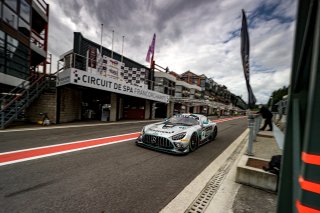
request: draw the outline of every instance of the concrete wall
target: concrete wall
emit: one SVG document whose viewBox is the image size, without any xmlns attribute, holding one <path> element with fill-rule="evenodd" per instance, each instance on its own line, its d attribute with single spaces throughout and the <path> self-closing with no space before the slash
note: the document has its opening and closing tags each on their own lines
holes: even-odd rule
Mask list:
<svg viewBox="0 0 320 213">
<path fill-rule="evenodd" d="M 45 112 L 48 113 L 48 116 L 51 123 L 55 123 L 56 119 L 56 93 L 42 93 L 26 110 L 26 116 L 29 121 L 35 123 L 41 120 L 42 120 L 42 116 L 38 114 Z"/>
<path fill-rule="evenodd" d="M 79 120 L 81 119 L 81 109 L 82 95 L 81 91 L 69 88 L 63 87 L 65 88 L 61 88 L 61 92 L 60 113 L 60 121 L 61 123 Z"/>
</svg>

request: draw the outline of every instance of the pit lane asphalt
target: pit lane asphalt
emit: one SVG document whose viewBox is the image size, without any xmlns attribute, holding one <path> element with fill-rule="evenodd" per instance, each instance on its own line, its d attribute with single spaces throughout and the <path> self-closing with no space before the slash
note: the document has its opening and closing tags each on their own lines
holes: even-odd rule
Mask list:
<svg viewBox="0 0 320 213">
<path fill-rule="evenodd" d="M 177 156 L 163 153 L 138 147 L 131 141 L 60 155 L 28 161 L 0 167 L 0 212 L 141 212 L 158 212 L 165 206 L 232 142 L 247 128 L 247 118 L 234 120 L 218 123 L 218 136 L 215 141 L 205 145 L 189 155 Z M 0 152 L 13 151 L 15 150 L 102 137 L 140 131 L 146 123 L 100 126 L 65 129 L 56 129 L 36 131 L 14 132 L 0 133 Z"/>
</svg>

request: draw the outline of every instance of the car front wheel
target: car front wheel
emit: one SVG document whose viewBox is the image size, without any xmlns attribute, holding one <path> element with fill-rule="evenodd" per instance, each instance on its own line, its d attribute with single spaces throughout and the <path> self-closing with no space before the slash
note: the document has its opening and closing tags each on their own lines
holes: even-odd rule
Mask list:
<svg viewBox="0 0 320 213">
<path fill-rule="evenodd" d="M 211 134 L 211 139 L 210 137 L 211 141 L 215 140 L 215 139 L 217 135 L 217 127 L 214 127 L 214 129 L 212 133 Z"/>
<path fill-rule="evenodd" d="M 189 151 L 192 152 L 196 150 L 198 146 L 198 139 L 196 133 L 193 133 L 193 134 L 190 139 L 189 146 Z"/>
</svg>

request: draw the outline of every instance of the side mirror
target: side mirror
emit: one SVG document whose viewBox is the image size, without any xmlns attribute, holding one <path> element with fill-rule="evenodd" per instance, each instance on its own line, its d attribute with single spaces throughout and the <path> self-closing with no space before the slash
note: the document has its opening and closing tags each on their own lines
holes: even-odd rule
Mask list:
<svg viewBox="0 0 320 213">
<path fill-rule="evenodd" d="M 203 121 L 204 126 L 205 125 L 209 124 L 209 122 L 207 121 Z"/>
</svg>

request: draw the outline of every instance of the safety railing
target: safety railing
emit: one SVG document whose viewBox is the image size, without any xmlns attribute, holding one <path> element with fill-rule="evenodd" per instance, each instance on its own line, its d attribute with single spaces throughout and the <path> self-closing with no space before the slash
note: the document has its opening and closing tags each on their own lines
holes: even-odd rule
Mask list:
<svg viewBox="0 0 320 213">
<path fill-rule="evenodd" d="M 41 49 L 45 50 L 44 49 L 45 41 L 44 36 L 39 34 L 34 30 L 32 30 L 31 33 L 30 42 L 34 44 Z"/>
<path fill-rule="evenodd" d="M 10 92 L 10 95 L 4 96 L 6 97 L 1 98 L 0 121 L 0 128 L 3 129 L 13 121 L 18 118 L 19 114 L 31 104 L 33 100 L 37 98 L 40 94 L 47 86 L 49 78 L 45 74 L 40 76 L 32 76 L 33 79 L 28 79 L 24 84 L 20 85 Z"/>
<path fill-rule="evenodd" d="M 248 114 L 248 119 L 249 135 L 248 140 L 247 155 L 251 156 L 255 155 L 253 153 L 253 144 L 256 139 L 256 137 L 259 131 L 261 125 L 261 121 L 262 119 L 260 115 L 256 114 L 250 114 L 249 116 Z"/>
<path fill-rule="evenodd" d="M 48 3 L 47 5 L 46 1 L 42 0 L 36 0 L 34 1 L 33 1 L 40 9 L 47 17 L 48 15 Z"/>
</svg>

